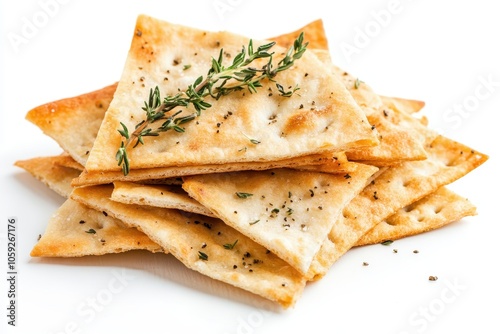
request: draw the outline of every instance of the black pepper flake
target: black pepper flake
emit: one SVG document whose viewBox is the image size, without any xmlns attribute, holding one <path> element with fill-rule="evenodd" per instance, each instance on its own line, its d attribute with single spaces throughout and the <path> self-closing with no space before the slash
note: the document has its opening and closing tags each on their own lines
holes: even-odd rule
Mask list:
<svg viewBox="0 0 500 334">
<path fill-rule="evenodd" d="M 237 269 L 238 268 L 237 265 L 233 265 L 233 269 Z"/>
<path fill-rule="evenodd" d="M 138 29 L 136 31 L 136 36 L 141 37 L 142 35 L 142 31 Z"/>
<path fill-rule="evenodd" d="M 101 212 L 103 213 L 103 215 L 107 217 L 108 215 L 109 214 L 105 211 Z"/>
<path fill-rule="evenodd" d="M 384 108 L 383 113 L 386 118 L 388 115 L 388 113 Z"/>
<path fill-rule="evenodd" d="M 212 227 L 212 225 L 208 223 L 204 222 L 203 221 L 203 226 L 207 228 L 207 229 L 211 229 Z"/>
<path fill-rule="evenodd" d="M 310 195 L 312 197 L 314 197 L 314 191 L 311 189 L 309 189 Z"/>
<path fill-rule="evenodd" d="M 248 252 L 247 252 L 243 255 L 248 258 L 249 257 L 251 257 L 251 254 Z"/>
<path fill-rule="evenodd" d="M 436 276 L 429 276 L 429 281 L 437 281 L 438 277 Z"/>
<path fill-rule="evenodd" d="M 202 243 L 201 249 L 202 247 L 202 249 L 207 247 L 207 244 L 206 243 Z"/>
<path fill-rule="evenodd" d="M 363 266 L 367 266 L 370 264 L 367 262 L 363 262 Z"/>
<path fill-rule="evenodd" d="M 373 197 L 376 201 L 377 200 L 380 198 L 377 196 L 377 192 L 375 191 L 373 195 Z"/>
<path fill-rule="evenodd" d="M 299 109 L 303 109 L 304 108 L 303 104 L 300 104 Z"/>
<path fill-rule="evenodd" d="M 85 224 L 85 221 L 84 220 L 80 220 L 79 223 L 80 224 Z"/>
<path fill-rule="evenodd" d="M 418 250 L 414 250 L 413 253 L 418 254 L 420 252 Z"/>
</svg>

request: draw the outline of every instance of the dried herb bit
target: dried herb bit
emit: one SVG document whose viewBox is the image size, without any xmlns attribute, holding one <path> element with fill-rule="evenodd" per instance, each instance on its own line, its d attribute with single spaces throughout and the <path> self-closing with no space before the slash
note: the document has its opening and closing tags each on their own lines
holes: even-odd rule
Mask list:
<svg viewBox="0 0 500 334">
<path fill-rule="evenodd" d="M 238 241 L 238 240 L 239 239 L 235 240 L 235 242 L 231 244 L 229 243 L 223 245 L 224 248 L 230 250 L 232 250 L 234 248 Z"/>
<path fill-rule="evenodd" d="M 354 86 L 355 89 L 358 89 L 363 81 L 361 81 L 358 77 L 355 81 Z"/>
<path fill-rule="evenodd" d="M 199 259 L 206 261 L 208 260 L 208 255 L 206 253 L 199 251 L 198 254 Z"/>
<path fill-rule="evenodd" d="M 390 245 L 393 243 L 393 240 L 386 240 L 381 243 L 381 244 L 385 246 Z"/>
<path fill-rule="evenodd" d="M 243 46 L 241 52 L 235 56 L 231 65 L 223 66 L 224 50 L 220 50 L 218 58 L 212 58 L 211 66 L 205 77 L 200 76 L 184 91 L 180 91 L 175 95 L 168 95 L 162 98 L 159 87 L 151 88 L 148 99 L 144 102 L 145 119 L 136 124 L 134 132 L 130 133 L 125 124 L 120 123 L 122 128 L 118 130 L 122 138 L 121 144 L 116 153 L 116 159 L 125 176 L 130 172 L 130 164 L 127 152 L 128 145 L 144 144 L 144 137 L 151 136 L 159 136 L 161 132 L 173 130 L 180 133 L 184 132 L 182 125 L 191 121 L 200 116 L 202 111 L 213 106 L 204 99 L 209 96 L 216 100 L 233 92 L 240 91 L 247 88 L 251 93 L 255 93 L 265 79 L 273 81 L 277 74 L 290 68 L 296 60 L 300 59 L 306 50 L 308 43 L 304 43 L 304 36 L 302 32 L 275 67 L 273 60 L 274 52 L 269 51 L 277 43 L 273 42 L 260 46 L 255 50 L 251 39 L 247 47 Z M 290 91 L 285 91 L 283 87 L 277 86 L 282 96 L 290 96 L 299 88 L 296 87 Z M 254 61 L 261 58 L 268 60 L 261 68 L 250 66 Z M 195 112 L 188 115 L 182 114 L 183 110 L 178 108 L 188 107 L 190 104 L 195 108 Z M 158 127 L 154 128 L 149 126 L 159 121 L 164 122 Z"/>
<path fill-rule="evenodd" d="M 237 192 L 235 193 L 238 198 L 240 198 L 245 199 L 250 197 L 254 195 L 251 193 L 239 192 Z"/>
<path fill-rule="evenodd" d="M 251 222 L 248 224 L 253 225 L 259 222 L 261 220 L 256 220 Z"/>
<path fill-rule="evenodd" d="M 96 234 L 96 231 L 95 230 L 91 228 L 92 229 L 88 229 L 90 230 L 84 232 L 91 234 Z"/>
<path fill-rule="evenodd" d="M 436 276 L 432 276 L 432 275 L 428 277 L 429 281 L 437 281 L 438 277 Z"/>
<path fill-rule="evenodd" d="M 370 264 L 367 262 L 363 262 L 363 266 L 367 266 Z"/>
<path fill-rule="evenodd" d="M 414 250 L 413 253 L 418 254 L 420 252 L 418 250 Z"/>
</svg>

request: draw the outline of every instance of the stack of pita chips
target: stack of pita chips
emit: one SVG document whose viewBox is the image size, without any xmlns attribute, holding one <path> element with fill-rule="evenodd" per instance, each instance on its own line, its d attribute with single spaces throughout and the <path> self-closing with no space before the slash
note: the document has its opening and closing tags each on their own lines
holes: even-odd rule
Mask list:
<svg viewBox="0 0 500 334">
<path fill-rule="evenodd" d="M 151 87 L 159 86 L 162 93 L 174 95 L 205 73 L 222 47 L 228 63 L 249 42 L 248 38 L 225 32 L 208 32 L 168 23 L 146 16 L 139 16 L 122 76 L 118 83 L 86 94 L 45 104 L 28 112 L 27 118 L 58 143 L 64 151 L 60 156 L 35 158 L 15 163 L 68 199 L 49 220 L 47 229 L 30 254 L 39 257 L 69 257 L 96 255 L 140 249 L 171 254 L 188 267 L 208 276 L 246 290 L 288 307 L 294 305 L 308 282 L 323 277 L 336 260 L 353 247 L 397 239 L 431 230 L 476 213 L 476 207 L 444 186 L 464 176 L 487 160 L 487 156 L 427 128 L 425 119 L 413 115 L 423 108 L 424 102 L 377 95 L 371 88 L 332 63 L 322 22 L 318 20 L 294 32 L 269 39 L 277 42 L 273 52 L 282 55 L 302 31 L 309 48 L 294 66 L 275 77 L 284 86 L 301 87 L 292 97 L 279 96 L 274 82 L 264 82 L 255 94 L 244 90 L 209 102 L 213 105 L 194 121 L 184 125 L 184 133 L 170 132 L 144 139 L 145 143 L 129 151 L 130 173 L 124 176 L 114 157 L 122 139 L 119 132 L 121 122 L 131 129 L 144 117 L 143 104 Z M 256 47 L 269 42 L 252 40 Z"/>
</svg>

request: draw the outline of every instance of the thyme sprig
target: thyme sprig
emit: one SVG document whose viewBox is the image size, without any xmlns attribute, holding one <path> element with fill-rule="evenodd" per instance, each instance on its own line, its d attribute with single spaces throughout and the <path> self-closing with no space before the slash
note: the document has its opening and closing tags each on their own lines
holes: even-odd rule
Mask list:
<svg viewBox="0 0 500 334">
<path fill-rule="evenodd" d="M 200 76 L 186 90 L 174 95 L 168 95 L 162 98 L 159 87 L 150 90 L 149 95 L 142 108 L 146 114 L 146 118 L 136 125 L 134 130 L 131 134 L 126 125 L 120 121 L 121 127 L 118 131 L 122 137 L 121 145 L 116 154 L 116 159 L 125 176 L 130 172 L 130 162 L 128 157 L 127 150 L 130 145 L 136 146 L 144 143 L 144 137 L 153 136 L 159 136 L 161 132 L 173 130 L 180 133 L 185 131 L 182 125 L 191 121 L 200 116 L 202 111 L 213 106 L 204 99 L 209 96 L 216 100 L 233 92 L 242 90 L 246 88 L 252 93 L 257 93 L 257 88 L 262 87 L 262 80 L 267 79 L 273 81 L 277 74 L 290 68 L 296 60 L 300 59 L 306 50 L 308 43 L 304 43 L 304 37 L 302 32 L 275 67 L 273 63 L 273 57 L 275 53 L 269 50 L 277 43 L 271 42 L 260 46 L 255 50 L 251 39 L 247 47 L 243 46 L 241 52 L 235 56 L 231 65 L 227 67 L 223 65 L 224 49 L 220 50 L 218 58 L 212 58 L 211 67 L 208 71 L 206 77 Z M 281 96 L 290 97 L 300 87 L 296 86 L 288 92 L 280 83 L 275 84 Z M 196 111 L 188 115 L 180 115 L 184 110 L 173 110 L 177 108 L 187 107 L 191 104 Z M 261 58 L 268 60 L 260 69 L 250 66 L 254 61 Z M 155 128 L 149 126 L 159 121 L 163 121 L 161 125 Z"/>
</svg>

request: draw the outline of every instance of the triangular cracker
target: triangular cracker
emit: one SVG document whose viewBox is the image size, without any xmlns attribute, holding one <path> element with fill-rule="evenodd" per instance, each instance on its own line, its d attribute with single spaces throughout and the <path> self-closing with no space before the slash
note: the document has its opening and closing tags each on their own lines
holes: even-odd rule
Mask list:
<svg viewBox="0 0 500 334">
<path fill-rule="evenodd" d="M 266 170 L 276 168 L 299 168 L 303 166 L 320 166 L 325 172 L 348 172 L 352 166 L 347 160 L 346 155 L 342 152 L 338 152 L 334 154 L 312 155 L 275 161 L 264 162 L 260 161 L 256 162 L 247 162 L 216 164 L 205 164 L 190 166 L 132 169 L 128 175 L 124 175 L 121 171 L 89 173 L 85 170 L 73 181 L 72 186 L 77 187 L 111 183 L 117 181 L 123 181 L 138 182 L 148 180 L 175 178 L 190 175 L 218 173 L 246 170 Z"/>
<path fill-rule="evenodd" d="M 476 207 L 466 199 L 458 195 L 443 186 L 442 188 L 418 201 L 398 210 L 397 212 L 381 222 L 361 237 L 355 245 L 358 246 L 379 243 L 388 240 L 394 240 L 422 233 L 439 228 L 445 225 L 459 220 L 467 216 L 471 216 L 476 215 Z"/>
<path fill-rule="evenodd" d="M 304 274 L 308 271 L 310 264 L 345 205 L 364 188 L 369 178 L 377 171 L 376 167 L 358 164 L 358 169 L 348 174 L 332 174 L 284 169 L 278 169 L 261 172 L 242 172 L 192 176 L 184 178 L 183 188 L 195 199 L 213 212 L 226 223 L 270 250 Z"/>
<path fill-rule="evenodd" d="M 44 233 L 32 250 L 30 255 L 34 257 L 77 257 L 91 255 L 99 255 L 124 252 L 131 250 L 147 250 L 153 252 L 163 252 L 162 248 L 143 233 L 134 228 L 125 226 L 118 220 L 108 216 L 106 212 L 99 212 L 69 199 L 51 216 Z"/>
<path fill-rule="evenodd" d="M 127 204 L 147 205 L 157 207 L 173 209 L 178 209 L 183 211 L 190 212 L 212 217 L 216 216 L 204 206 L 192 198 L 183 190 L 181 186 L 171 185 L 151 185 L 137 184 L 130 182 L 115 182 L 111 198 L 114 201 Z"/>
<path fill-rule="evenodd" d="M 324 70 L 324 64 L 311 52 L 306 51 L 301 59 L 291 69 L 279 73 L 276 79 L 285 87 L 299 85 L 300 93 L 287 98 L 279 96 L 274 82 L 264 82 L 258 93 L 242 91 L 226 96 L 217 101 L 207 98 L 213 106 L 194 121 L 184 124 L 185 133 L 167 132 L 156 138 L 145 138 L 145 144 L 130 150 L 129 155 L 131 169 L 261 161 L 274 161 L 300 156 L 376 145 L 378 141 L 370 127 L 365 116 L 341 82 Z M 205 75 L 212 65 L 211 58 L 217 56 L 222 47 L 226 54 L 235 55 L 250 41 L 246 38 L 226 32 L 209 32 L 172 24 L 142 15 L 138 18 L 132 43 L 123 73 L 113 99 L 107 112 L 85 167 L 89 173 L 120 170 L 115 157 L 121 141 L 119 131 L 122 121 L 130 130 L 145 117 L 142 108 L 151 88 L 159 86 L 162 94 L 176 95 L 179 89 L 184 90 L 201 75 Z M 268 42 L 254 40 L 254 48 Z M 275 45 L 277 55 L 287 50 Z M 192 114 L 195 108 L 187 107 L 186 113 Z"/>
<path fill-rule="evenodd" d="M 38 257 L 72 257 L 122 252 L 129 250 L 148 250 L 152 252 L 163 251 L 161 247 L 152 241 L 143 233 L 134 228 L 126 227 L 119 221 L 109 216 L 104 212 L 94 210 L 68 199 L 51 217 L 44 233 L 31 252 L 31 256 Z M 49 187 L 64 197 L 69 197 L 72 190 L 70 183 L 72 178 L 79 174 L 79 170 L 62 166 L 57 164 L 60 160 L 61 156 L 42 157 L 16 162 L 16 165 L 26 170 Z"/>
<path fill-rule="evenodd" d="M 52 138 L 75 160 L 81 165 L 85 165 L 87 159 L 96 137 L 106 111 L 111 101 L 117 85 L 113 84 L 98 90 L 80 95 L 75 97 L 67 98 L 41 105 L 29 111 L 26 116 L 26 119 L 38 126 L 45 134 Z"/>
<path fill-rule="evenodd" d="M 152 239 L 172 254 L 188 267 L 208 276 L 254 293 L 279 303 L 285 307 L 292 306 L 303 291 L 306 281 L 302 275 L 287 263 L 266 249 L 217 219 L 198 215 L 184 215 L 180 211 L 146 206 L 132 205 L 114 202 L 110 198 L 113 188 L 109 185 L 75 188 L 72 198 L 99 211 L 105 211 L 112 216 L 132 226 L 139 228 Z"/>
<path fill-rule="evenodd" d="M 400 209 L 432 193 L 441 187 L 448 184 L 469 173 L 487 160 L 488 156 L 443 136 L 438 136 L 432 142 L 427 144 L 426 149 L 428 159 L 421 161 L 410 161 L 388 169 L 378 177 L 347 205 L 340 220 L 335 223 L 327 241 L 317 255 L 311 266 L 310 275 L 319 278 L 326 274 L 331 265 L 350 248 L 354 246 L 361 237 L 377 224 L 390 216 Z"/>
<path fill-rule="evenodd" d="M 71 181 L 80 174 L 79 170 L 62 166 L 62 165 L 55 163 L 61 159 L 61 156 L 55 156 L 53 157 L 40 157 L 16 161 L 15 165 L 29 172 L 34 177 L 46 185 L 51 189 L 60 195 L 67 198 L 70 194 L 72 192 Z"/>
</svg>

